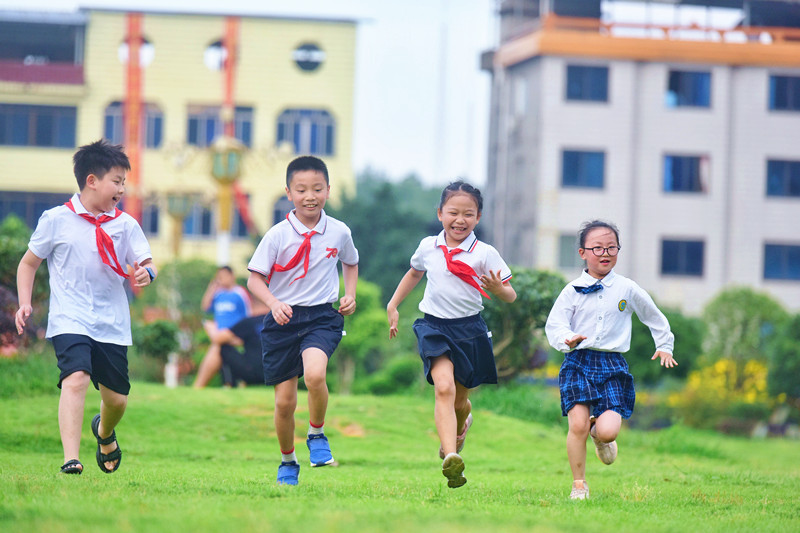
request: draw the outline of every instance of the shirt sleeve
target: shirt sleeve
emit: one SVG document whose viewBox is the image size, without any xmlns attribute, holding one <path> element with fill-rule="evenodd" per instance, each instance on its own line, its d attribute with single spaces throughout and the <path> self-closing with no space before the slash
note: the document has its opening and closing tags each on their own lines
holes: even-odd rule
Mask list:
<svg viewBox="0 0 800 533">
<path fill-rule="evenodd" d="M 571 284 L 562 289 L 548 316 L 545 327 L 545 331 L 549 344 L 554 348 L 563 352 L 568 352 L 572 350 L 566 343 L 565 340 L 573 338 L 576 334 L 572 329 L 572 320 L 574 313 L 574 303 L 571 301 L 569 291 L 566 289 L 571 289 Z"/>
<path fill-rule="evenodd" d="M 648 293 L 634 282 L 631 288 L 631 300 L 633 304 L 633 310 L 642 323 L 648 327 L 655 342 L 656 350 L 667 352 L 672 354 L 674 349 L 674 336 L 670 329 L 669 323 L 666 317 L 657 307 Z"/>
<path fill-rule="evenodd" d="M 488 270 L 495 271 L 500 271 L 500 277 L 502 282 L 504 283 L 510 280 L 512 276 L 510 269 L 497 250 L 492 245 L 487 245 L 488 247 L 486 262 L 485 266 L 487 270 L 486 274 L 488 274 Z"/>
<path fill-rule="evenodd" d="M 426 238 L 421 241 L 416 250 L 412 256 L 410 262 L 410 266 L 414 269 L 418 271 L 427 271 L 424 261 L 424 255 L 423 251 L 424 247 L 428 245 L 428 238 Z"/>
<path fill-rule="evenodd" d="M 131 222 L 129 233 L 129 243 L 125 260 L 127 264 L 133 265 L 134 262 L 142 262 L 148 259 L 152 259 L 152 255 L 150 247 L 141 227 L 133 218 Z"/>
<path fill-rule="evenodd" d="M 353 241 L 351 232 L 349 228 L 345 226 L 345 234 L 343 237 L 343 241 L 338 255 L 341 262 L 348 265 L 357 265 L 359 262 L 359 255 Z"/>
<path fill-rule="evenodd" d="M 53 223 L 51 215 L 49 211 L 45 211 L 40 217 L 35 230 L 30 239 L 28 246 L 31 252 L 39 258 L 44 259 L 50 255 L 53 249 Z"/>
<path fill-rule="evenodd" d="M 276 234 L 273 230 L 269 230 L 264 236 L 257 247 L 247 267 L 249 271 L 256 272 L 268 277 L 277 258 L 277 246 L 275 242 Z"/>
</svg>

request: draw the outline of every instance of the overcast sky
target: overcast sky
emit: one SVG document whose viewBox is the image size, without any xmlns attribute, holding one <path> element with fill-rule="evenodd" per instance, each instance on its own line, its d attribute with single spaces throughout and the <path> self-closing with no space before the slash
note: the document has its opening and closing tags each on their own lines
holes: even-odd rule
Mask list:
<svg viewBox="0 0 800 533">
<path fill-rule="evenodd" d="M 270 0 L 227 0 L 223 2 L 203 0 L 0 0 L 0 9 L 73 11 L 80 7 L 197 12 L 231 14 L 286 15 L 359 19 L 357 38 L 355 116 L 353 161 L 356 172 L 370 166 L 398 179 L 414 171 L 428 184 L 441 184 L 461 175 L 478 184 L 485 183 L 490 75 L 479 70 L 479 53 L 493 46 L 497 35 L 493 0 L 296 0 L 291 2 Z"/>
</svg>

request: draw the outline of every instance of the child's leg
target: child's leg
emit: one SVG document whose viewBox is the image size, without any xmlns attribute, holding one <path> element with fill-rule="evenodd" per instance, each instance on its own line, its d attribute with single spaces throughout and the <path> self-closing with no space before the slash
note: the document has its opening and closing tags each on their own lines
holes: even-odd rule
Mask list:
<svg viewBox="0 0 800 533">
<path fill-rule="evenodd" d="M 456 453 L 456 442 L 458 423 L 455 407 L 457 388 L 454 376 L 454 367 L 448 356 L 444 355 L 431 360 L 431 377 L 434 383 L 435 399 L 435 421 L 442 448 L 444 454 Z M 466 397 L 464 397 L 464 404 L 468 405 Z M 462 407 L 462 413 L 465 412 L 466 407 Z M 468 412 L 464 416 L 465 421 Z"/>
<path fill-rule="evenodd" d="M 457 428 L 457 434 L 460 435 L 464 430 L 464 426 L 468 416 L 471 412 L 471 404 L 468 399 L 470 390 L 457 381 L 455 382 L 456 390 L 454 405 L 456 416 Z"/>
<path fill-rule="evenodd" d="M 326 375 L 328 360 L 327 356 L 323 351 L 318 348 L 307 348 L 302 353 L 303 362 L 304 380 L 308 393 L 309 415 L 309 420 L 312 425 L 318 427 L 323 425 L 327 409 L 329 394 L 326 379 Z"/>
<path fill-rule="evenodd" d="M 58 412 L 59 427 L 64 455 L 64 462 L 79 458 L 79 454 L 82 424 L 84 415 L 85 399 L 88 388 L 91 381 L 89 374 L 83 371 L 77 371 L 64 378 L 61 383 L 61 391 Z"/>
<path fill-rule="evenodd" d="M 101 384 L 99 385 L 101 397 L 100 423 L 98 427 L 98 433 L 102 439 L 110 436 L 121 419 L 126 409 L 128 396 L 114 391 Z M 101 452 L 107 455 L 113 452 L 119 445 L 115 442 L 105 445 L 100 445 Z M 106 468 L 110 470 L 114 468 L 116 461 L 105 462 Z"/>
<path fill-rule="evenodd" d="M 216 343 L 211 343 L 206 354 L 200 364 L 195 381 L 193 385 L 194 388 L 202 388 L 206 386 L 220 369 L 222 365 L 221 346 Z"/>
<path fill-rule="evenodd" d="M 597 418 L 594 427 L 594 437 L 603 442 L 607 443 L 615 441 L 621 428 L 621 421 L 622 419 L 620 414 L 611 410 L 606 410 Z"/>
<path fill-rule="evenodd" d="M 298 378 L 295 377 L 275 385 L 275 412 L 274 417 L 276 430 L 280 447 L 282 452 L 288 452 L 294 449 L 294 438 L 295 424 L 294 415 L 297 403 L 297 384 Z"/>
<path fill-rule="evenodd" d="M 589 407 L 584 404 L 577 404 L 568 411 L 568 416 L 569 428 L 567 438 L 567 448 L 568 458 L 573 476 L 573 480 L 585 480 L 586 455 L 586 443 L 589 433 L 590 424 L 589 419 Z"/>
</svg>

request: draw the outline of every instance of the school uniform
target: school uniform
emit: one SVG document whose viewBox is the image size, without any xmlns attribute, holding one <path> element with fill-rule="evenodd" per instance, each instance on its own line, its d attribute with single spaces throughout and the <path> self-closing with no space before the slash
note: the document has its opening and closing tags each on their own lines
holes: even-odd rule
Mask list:
<svg viewBox="0 0 800 533">
<path fill-rule="evenodd" d="M 269 291 L 280 301 L 292 306 L 292 316 L 288 324 L 281 326 L 276 323 L 271 313 L 265 316 L 261 339 L 262 343 L 265 384 L 273 385 L 303 374 L 302 353 L 305 349 L 315 347 L 321 349 L 329 358 L 342 338 L 344 318 L 331 305 L 339 298 L 339 280 L 338 261 L 348 265 L 358 265 L 359 256 L 353 242 L 350 230 L 343 222 L 328 216 L 323 209 L 319 222 L 312 230 L 307 229 L 292 212 L 282 221 L 271 228 L 262 239 L 248 265 L 248 270 L 259 273 L 267 278 Z"/>
<path fill-rule="evenodd" d="M 104 216 L 110 219 L 99 226 L 113 244 L 113 252 L 122 268 L 152 258 L 149 245 L 139 224 L 129 215 L 116 209 L 95 217 L 88 212 L 76 193 L 69 202 L 72 208 L 62 205 L 45 211 L 40 218 L 28 246 L 33 255 L 47 260 L 51 291 L 46 337 L 53 342 L 61 371 L 58 387 L 66 376 L 80 370 L 89 373 L 96 388 L 100 382 L 115 392 L 127 394 L 130 388 L 127 372 L 127 346 L 132 344 L 129 302 L 123 285 L 126 278 L 103 262 L 102 256 L 108 253 L 99 249 L 98 228 L 80 215 L 98 219 Z"/>
<path fill-rule="evenodd" d="M 667 319 L 657 307 L 648 293 L 632 280 L 612 271 L 600 281 L 585 272 L 561 291 L 547 319 L 545 330 L 549 342 L 554 348 L 567 353 L 559 374 L 562 410 L 564 416 L 578 403 L 590 404 L 593 416 L 597 416 L 606 410 L 614 410 L 627 419 L 632 415 L 635 399 L 634 382 L 622 353 L 629 351 L 631 335 L 631 315 L 634 311 L 640 320 L 650 329 L 657 350 L 673 353 L 674 340 Z M 579 334 L 588 337 L 572 351 L 565 341 Z"/>
<path fill-rule="evenodd" d="M 473 231 L 456 249 L 448 249 L 444 230 L 437 235 L 424 238 L 411 258 L 411 268 L 426 272 L 427 280 L 423 298 L 418 307 L 425 316 L 415 321 L 413 328 L 418 340 L 418 349 L 424 365 L 424 372 L 429 383 L 433 384 L 430 373 L 431 359 L 448 353 L 454 367 L 454 375 L 457 381 L 466 387 L 472 388 L 484 383 L 497 383 L 497 375 L 492 346 L 491 335 L 479 312 L 483 309 L 483 296 L 476 277 L 499 271 L 501 280 L 505 282 L 512 278 L 511 271 L 494 247 L 478 240 Z M 447 265 L 451 261 L 460 262 L 471 268 L 474 274 L 469 276 L 471 283 L 454 273 L 454 265 Z"/>
</svg>

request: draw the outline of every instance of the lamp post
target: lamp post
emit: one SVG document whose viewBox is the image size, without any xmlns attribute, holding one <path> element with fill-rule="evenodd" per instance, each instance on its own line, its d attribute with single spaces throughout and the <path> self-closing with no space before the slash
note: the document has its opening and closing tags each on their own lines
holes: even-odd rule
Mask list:
<svg viewBox="0 0 800 533">
<path fill-rule="evenodd" d="M 170 191 L 166 193 L 167 205 L 167 212 L 172 221 L 172 245 L 173 259 L 177 260 L 179 257 L 183 231 L 183 224 L 185 219 L 191 211 L 194 200 L 189 194 L 178 191 Z"/>
<path fill-rule="evenodd" d="M 212 164 L 211 174 L 219 185 L 218 194 L 218 220 L 217 243 L 217 262 L 220 266 L 230 264 L 230 256 L 231 230 L 233 195 L 233 184 L 240 174 L 242 156 L 244 149 L 244 145 L 232 136 L 224 135 L 217 138 L 211 146 Z"/>
</svg>

